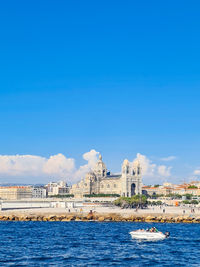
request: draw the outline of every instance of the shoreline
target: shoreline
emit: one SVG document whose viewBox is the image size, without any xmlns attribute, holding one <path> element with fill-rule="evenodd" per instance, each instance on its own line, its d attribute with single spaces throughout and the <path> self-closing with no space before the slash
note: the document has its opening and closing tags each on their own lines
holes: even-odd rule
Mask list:
<svg viewBox="0 0 200 267">
<path fill-rule="evenodd" d="M 36 209 L 8 210 L 4 210 L 0 212 L 0 221 L 59 221 L 63 222 L 80 221 L 87 222 L 91 221 L 102 222 L 146 222 L 153 223 L 151 222 L 160 223 L 200 223 L 200 216 L 199 212 L 196 214 L 181 214 L 177 212 L 168 212 L 164 213 L 157 212 L 153 212 L 150 210 L 140 210 L 137 212 L 133 210 L 127 210 L 113 209 L 103 210 L 99 209 L 93 210 L 85 210 L 81 212 L 76 210 L 70 212 L 65 209 L 42 209 Z"/>
</svg>

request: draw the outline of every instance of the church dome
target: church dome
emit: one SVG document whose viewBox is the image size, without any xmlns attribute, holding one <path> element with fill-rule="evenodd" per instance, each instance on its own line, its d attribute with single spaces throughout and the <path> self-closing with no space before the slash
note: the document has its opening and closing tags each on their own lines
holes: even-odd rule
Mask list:
<svg viewBox="0 0 200 267">
<path fill-rule="evenodd" d="M 101 176 L 106 176 L 107 171 L 106 166 L 102 160 L 102 157 L 100 153 L 99 155 L 99 159 L 96 164 L 93 170 L 96 175 Z"/>
</svg>

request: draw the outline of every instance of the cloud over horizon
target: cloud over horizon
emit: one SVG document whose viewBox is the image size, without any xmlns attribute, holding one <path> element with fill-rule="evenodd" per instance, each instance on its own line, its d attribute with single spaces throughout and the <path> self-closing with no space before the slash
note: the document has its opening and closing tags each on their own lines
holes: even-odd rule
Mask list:
<svg viewBox="0 0 200 267">
<path fill-rule="evenodd" d="M 175 156 L 169 156 L 167 157 L 162 158 L 159 160 L 164 161 L 168 162 L 166 161 L 172 161 L 178 158 Z"/>
<path fill-rule="evenodd" d="M 85 164 L 78 167 L 76 167 L 75 160 L 74 158 L 67 157 L 61 153 L 54 155 L 50 156 L 49 158 L 40 156 L 32 155 L 0 155 L 0 182 L 4 182 L 15 183 L 15 182 L 30 183 L 31 179 L 35 183 L 46 183 L 52 180 L 64 180 L 70 183 L 75 183 L 85 176 L 85 174 L 93 168 L 96 163 L 98 159 L 99 152 L 93 149 L 88 152 L 84 153 L 82 157 L 86 162 Z M 171 166 L 162 165 L 158 165 L 150 160 L 147 156 L 138 153 L 136 157 L 140 162 L 142 168 L 143 182 L 146 183 L 155 183 L 162 182 L 164 178 L 169 178 L 171 175 Z"/>
<path fill-rule="evenodd" d="M 95 164 L 97 160 L 97 155 L 100 154 L 93 149 L 83 155 L 83 159 L 88 162 L 84 165 L 76 168 L 75 164 L 75 160 L 72 158 L 68 158 L 64 155 L 60 153 L 56 155 L 53 155 L 48 158 L 40 156 L 30 155 L 0 155 L 0 181 L 7 182 L 7 181 L 12 182 L 18 181 L 19 179 L 24 183 L 30 183 L 29 179 L 30 177 L 38 183 L 48 182 L 51 179 L 57 180 L 62 179 L 72 183 L 77 181 L 81 179 Z"/>
<path fill-rule="evenodd" d="M 149 184 L 156 183 L 160 183 L 164 182 L 165 179 L 170 177 L 171 176 L 171 172 L 172 166 L 158 165 L 157 164 L 152 162 L 148 157 L 139 153 L 137 153 L 137 155 L 136 159 L 138 159 L 140 163 L 142 168 L 143 182 L 144 183 Z"/>
<path fill-rule="evenodd" d="M 195 170 L 193 174 L 197 176 L 200 176 L 200 168 L 199 168 Z"/>
</svg>

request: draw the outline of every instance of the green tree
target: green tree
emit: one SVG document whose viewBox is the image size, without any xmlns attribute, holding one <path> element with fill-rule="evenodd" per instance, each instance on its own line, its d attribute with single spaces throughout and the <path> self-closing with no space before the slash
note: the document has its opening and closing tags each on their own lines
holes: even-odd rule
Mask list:
<svg viewBox="0 0 200 267">
<path fill-rule="evenodd" d="M 114 201 L 114 204 L 117 206 L 119 206 L 123 208 L 134 208 L 138 207 L 143 208 L 147 206 L 147 197 L 144 195 L 135 195 L 131 197 L 121 197 Z"/>
<path fill-rule="evenodd" d="M 199 203 L 197 200 L 191 200 L 191 202 L 189 203 L 196 205 Z"/>
<path fill-rule="evenodd" d="M 183 196 L 186 196 L 186 199 L 189 200 L 191 199 L 193 195 L 191 194 L 186 194 Z"/>
<path fill-rule="evenodd" d="M 172 198 L 170 199 L 181 199 L 183 197 L 181 195 L 177 194 L 169 194 L 165 196 Z"/>
<path fill-rule="evenodd" d="M 190 204 L 190 201 L 189 200 L 188 200 L 181 201 L 185 204 Z"/>
<path fill-rule="evenodd" d="M 190 185 L 189 187 L 188 185 L 188 189 L 197 189 L 198 187 L 194 185 Z"/>
</svg>

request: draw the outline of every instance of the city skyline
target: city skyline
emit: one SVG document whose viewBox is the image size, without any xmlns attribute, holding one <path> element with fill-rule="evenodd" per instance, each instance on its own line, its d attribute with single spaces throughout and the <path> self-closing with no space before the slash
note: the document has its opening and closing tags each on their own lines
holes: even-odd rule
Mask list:
<svg viewBox="0 0 200 267">
<path fill-rule="evenodd" d="M 64 180 L 69 184 L 73 184 L 83 179 L 87 173 L 93 169 L 98 159 L 100 153 L 93 149 L 85 153 L 81 156 L 86 163 L 78 167 L 75 158 L 70 158 L 60 153 L 56 155 L 53 155 L 48 158 L 32 155 L 0 155 L 0 183 L 3 184 L 11 183 L 16 184 L 44 184 L 50 181 L 55 181 Z M 144 155 L 138 153 L 133 159 L 129 161 L 131 165 L 137 159 L 140 163 L 142 170 L 142 178 L 143 184 L 149 185 L 158 184 L 162 184 L 165 182 L 178 183 L 189 182 L 193 180 L 199 180 L 199 176 L 198 169 L 193 171 L 189 177 L 173 177 L 171 171 L 173 167 L 171 166 L 173 161 L 178 159 L 174 156 L 170 156 L 158 159 L 153 161 Z M 114 171 L 108 167 L 108 171 L 114 174 L 121 173 L 121 169 L 124 158 L 118 168 L 118 171 Z"/>
</svg>

